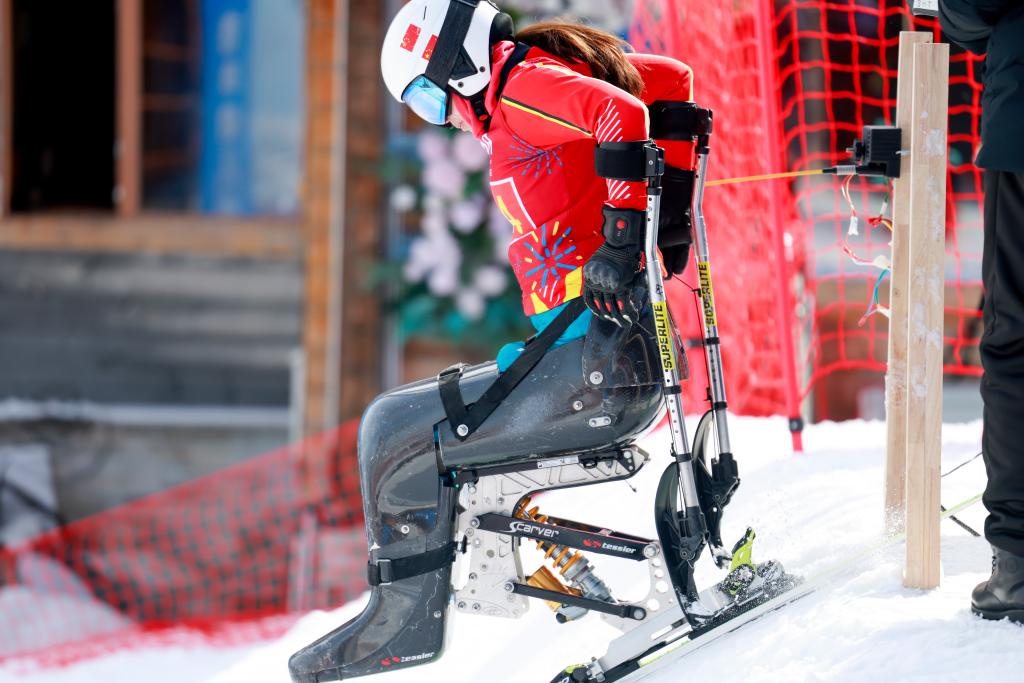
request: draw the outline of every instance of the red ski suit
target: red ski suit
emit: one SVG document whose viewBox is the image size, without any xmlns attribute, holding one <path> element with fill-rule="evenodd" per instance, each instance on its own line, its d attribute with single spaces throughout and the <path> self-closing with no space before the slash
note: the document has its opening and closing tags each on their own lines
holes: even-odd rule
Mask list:
<svg viewBox="0 0 1024 683">
<path fill-rule="evenodd" d="M 650 136 L 646 105 L 659 100 L 686 101 L 692 99 L 692 69 L 671 58 L 629 53 L 628 58 L 638 69 L 646 85 L 641 101 L 615 86 L 591 77 L 588 66 L 565 62 L 537 48 L 531 49 L 524 61 L 512 69 L 499 101 L 495 97 L 499 75 L 515 45 L 507 40 L 495 45 L 491 83 L 484 102 L 493 119 L 486 134 L 465 99 L 455 97 L 455 106 L 488 151 L 491 160 L 490 183 L 494 200 L 515 231 L 507 254 L 523 293 L 524 312 L 529 316 L 548 311 L 582 295 L 582 267 L 604 241 L 602 207 L 646 209 L 646 184 L 606 180 L 595 175 L 594 146 L 605 142 L 644 141 Z M 665 148 L 669 165 L 692 170 L 695 156 L 691 144 L 658 142 Z"/>
</svg>

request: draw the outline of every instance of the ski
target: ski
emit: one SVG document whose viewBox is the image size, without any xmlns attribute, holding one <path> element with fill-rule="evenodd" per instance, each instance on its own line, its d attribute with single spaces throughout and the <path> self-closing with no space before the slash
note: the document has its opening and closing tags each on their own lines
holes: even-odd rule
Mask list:
<svg viewBox="0 0 1024 683">
<path fill-rule="evenodd" d="M 794 586 L 785 592 L 730 614 L 726 614 L 698 629 L 683 633 L 674 639 L 661 642 L 631 659 L 620 663 L 597 677 L 582 677 L 589 667 L 585 665 L 565 671 L 560 678 L 556 677 L 555 683 L 587 683 L 591 681 L 606 683 L 641 681 L 665 669 L 702 648 L 794 603 L 822 589 L 856 567 L 862 560 L 906 540 L 906 532 L 901 532 L 852 551 Z M 941 519 L 948 519 L 981 501 L 982 495 L 978 493 L 941 512 Z"/>
<path fill-rule="evenodd" d="M 781 609 L 811 594 L 816 590 L 816 586 L 804 582 L 784 593 L 724 620 L 720 620 L 692 632 L 688 635 L 657 650 L 635 661 L 635 665 L 627 672 L 625 665 L 620 665 L 623 669 L 620 675 L 605 676 L 605 683 L 616 681 L 639 681 L 649 677 L 697 650 L 739 630 L 745 626 Z"/>
<path fill-rule="evenodd" d="M 777 596 L 714 627 L 692 632 L 686 637 L 662 647 L 658 651 L 636 660 L 635 675 L 626 674 L 617 678 L 606 678 L 607 683 L 617 680 L 639 681 L 646 678 L 719 639 L 735 632 L 767 615 L 775 612 L 823 588 L 854 568 L 858 563 L 880 551 L 903 542 L 906 538 L 906 532 L 901 532 L 887 537 L 877 542 L 851 552 L 785 593 Z M 977 494 L 941 512 L 942 519 L 950 518 L 981 501 L 982 494 Z"/>
</svg>

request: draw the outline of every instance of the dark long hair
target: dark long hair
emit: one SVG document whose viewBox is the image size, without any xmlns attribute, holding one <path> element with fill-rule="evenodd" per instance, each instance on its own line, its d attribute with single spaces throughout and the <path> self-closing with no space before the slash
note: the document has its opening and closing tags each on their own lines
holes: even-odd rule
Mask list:
<svg viewBox="0 0 1024 683">
<path fill-rule="evenodd" d="M 587 64 L 594 77 L 607 82 L 639 98 L 645 89 L 643 80 L 635 66 L 627 59 L 624 48 L 627 44 L 620 38 L 610 33 L 580 24 L 558 21 L 534 23 L 515 34 L 518 41 L 540 49 L 564 61 Z"/>
</svg>

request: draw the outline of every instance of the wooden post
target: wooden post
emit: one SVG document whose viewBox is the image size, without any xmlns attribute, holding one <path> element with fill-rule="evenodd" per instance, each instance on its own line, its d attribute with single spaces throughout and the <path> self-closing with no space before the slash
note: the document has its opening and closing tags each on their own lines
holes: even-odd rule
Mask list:
<svg viewBox="0 0 1024 683">
<path fill-rule="evenodd" d="M 340 390 L 340 313 L 342 246 L 339 242 L 342 228 L 345 199 L 345 168 L 343 130 L 345 70 L 339 51 L 344 47 L 344 36 L 340 35 L 348 5 L 344 0 L 313 0 L 307 3 L 307 29 L 306 146 L 303 203 L 303 218 L 306 248 L 305 271 L 305 314 L 303 342 L 305 355 L 304 432 L 307 437 L 332 429 L 339 423 L 338 405 Z"/>
<path fill-rule="evenodd" d="M 904 163 L 902 176 L 893 182 L 893 220 L 888 363 L 886 378 L 886 403 L 887 453 L 885 479 L 885 512 L 887 529 L 892 533 L 898 533 L 904 529 L 906 501 L 907 390 L 907 368 L 908 322 L 906 295 L 910 284 L 909 254 L 910 175 L 908 165 Z M 931 33 L 905 31 L 900 33 L 897 91 L 896 125 L 902 129 L 902 146 L 905 150 L 910 148 L 913 71 L 913 46 L 932 42 Z"/>
<path fill-rule="evenodd" d="M 142 0 L 117 0 L 117 46 L 116 53 L 117 87 L 116 100 L 117 122 L 117 174 L 115 196 L 115 203 L 120 216 L 132 216 L 138 213 L 141 202 L 142 160 L 142 136 L 141 125 L 143 78 L 142 74 L 143 44 L 143 13 Z"/>
<path fill-rule="evenodd" d="M 909 315 L 908 386 L 906 561 L 904 584 L 908 587 L 927 589 L 937 587 L 940 579 L 940 468 L 942 420 L 944 277 L 948 102 L 949 46 L 945 44 L 918 44 L 913 47 L 913 90 L 910 129 L 910 283 L 907 305 Z"/>
<path fill-rule="evenodd" d="M 383 309 L 379 288 L 367 289 L 371 274 L 369 266 L 383 255 L 385 193 L 380 170 L 384 162 L 385 118 L 384 102 L 389 98 L 380 75 L 380 48 L 391 17 L 386 15 L 384 2 L 348 2 L 348 23 L 345 85 L 346 89 L 346 201 L 344 209 L 344 278 L 340 285 L 342 294 L 341 345 L 344 349 L 340 365 L 341 384 L 339 405 L 340 419 L 346 421 L 360 417 L 370 401 L 382 391 Z"/>
<path fill-rule="evenodd" d="M 303 207 L 307 250 L 304 347 L 306 355 L 305 432 L 308 437 L 359 416 L 381 389 L 381 304 L 373 292 L 366 289 L 368 267 L 378 256 L 382 232 L 381 143 L 384 134 L 383 83 L 379 74 L 379 51 L 385 28 L 384 3 L 360 3 L 347 0 L 312 0 L 307 3 L 307 134 Z"/>
<path fill-rule="evenodd" d="M 12 0 L 0 0 L 0 219 L 9 213 L 12 189 L 13 167 L 13 32 L 12 26 L 13 16 Z"/>
</svg>

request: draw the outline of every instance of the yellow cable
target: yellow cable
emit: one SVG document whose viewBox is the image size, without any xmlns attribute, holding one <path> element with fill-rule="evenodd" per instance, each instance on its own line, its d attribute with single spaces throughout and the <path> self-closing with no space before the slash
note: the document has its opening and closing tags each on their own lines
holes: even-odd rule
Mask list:
<svg viewBox="0 0 1024 683">
<path fill-rule="evenodd" d="M 742 177 L 712 180 L 706 183 L 707 187 L 722 185 L 749 182 L 763 181 L 767 180 L 815 175 L 824 173 L 824 169 L 813 169 L 815 170 L 795 171 Z"/>
</svg>

